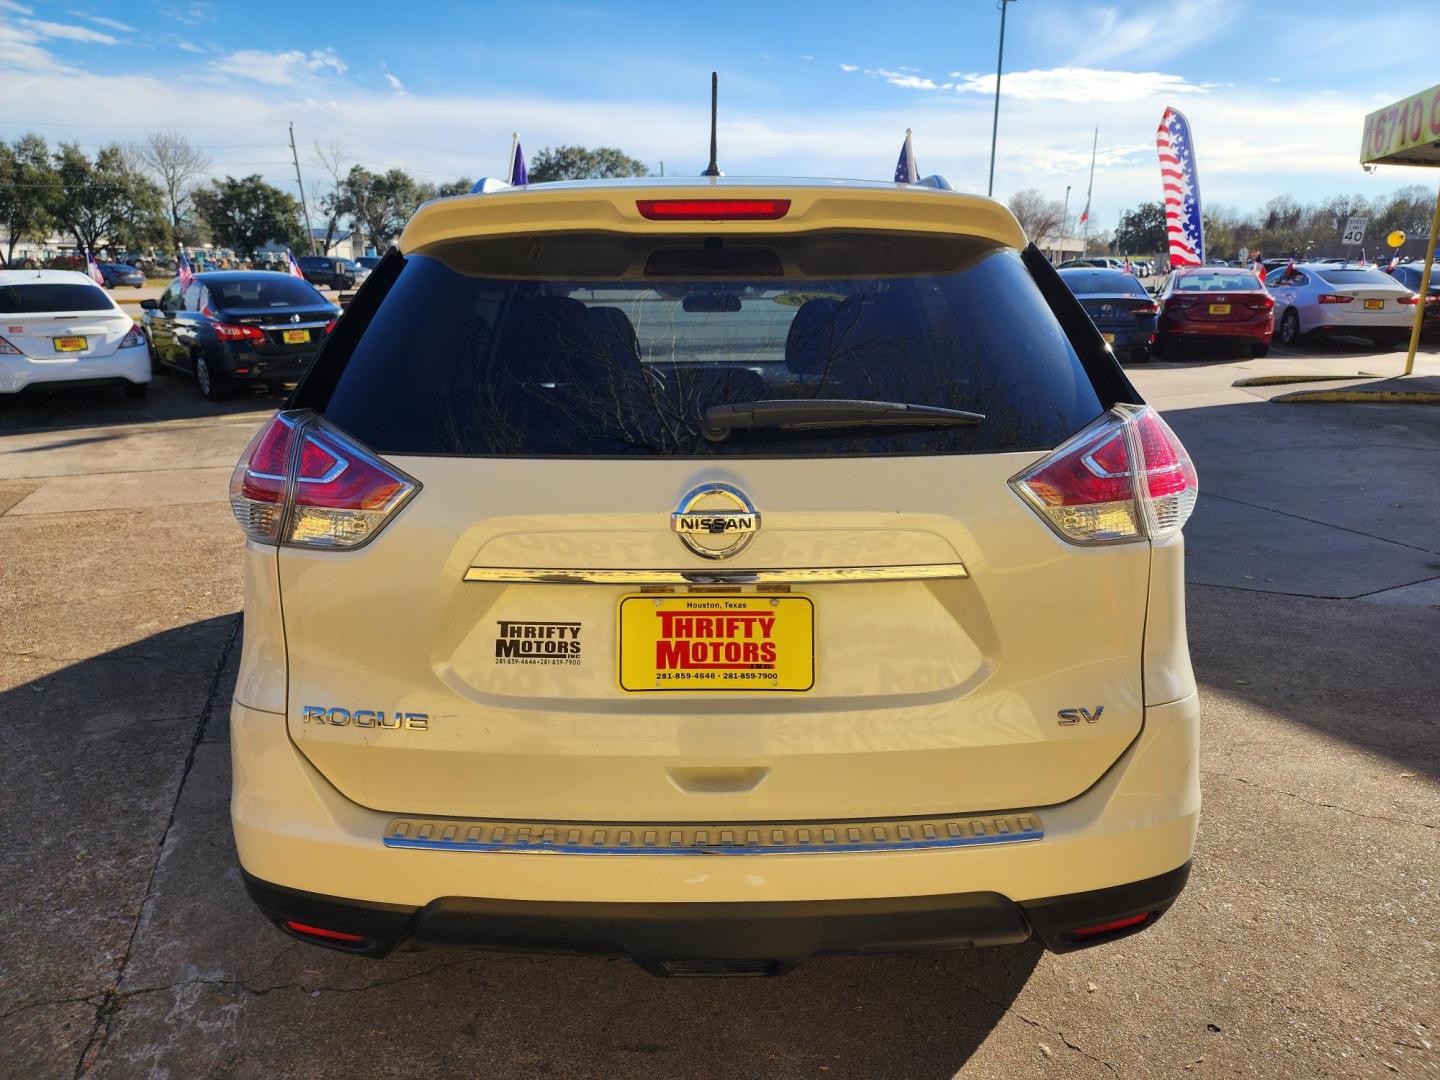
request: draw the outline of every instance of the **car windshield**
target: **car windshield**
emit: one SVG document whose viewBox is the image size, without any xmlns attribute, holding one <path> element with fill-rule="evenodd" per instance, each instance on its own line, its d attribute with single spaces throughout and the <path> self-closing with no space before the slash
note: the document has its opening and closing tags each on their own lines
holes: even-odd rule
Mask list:
<svg viewBox="0 0 1440 1080">
<path fill-rule="evenodd" d="M 1341 286 L 1372 285 L 1395 285 L 1393 279 L 1379 270 L 1364 268 L 1344 268 L 1327 266 L 1322 270 L 1316 271 L 1318 277 L 1332 285 Z"/>
<path fill-rule="evenodd" d="M 40 282 L 41 283 L 0 285 L 0 314 L 24 314 L 81 311 L 114 311 L 114 305 L 107 293 L 98 286 L 92 284 Z"/>
<path fill-rule="evenodd" d="M 342 371 L 310 380 L 299 399 L 382 452 L 522 456 L 759 456 L 969 452 L 1051 447 L 1103 411 L 1089 377 L 1017 253 L 967 238 L 830 232 L 790 236 L 666 237 L 590 234 L 460 240 L 407 259 L 351 355 L 329 357 Z M 983 426 L 781 429 L 771 426 L 731 430 L 722 440 L 704 438 L 703 417 L 714 406 L 821 399 L 934 406 L 985 414 Z"/>
<path fill-rule="evenodd" d="M 1146 296 L 1145 290 L 1134 276 L 1120 271 L 1102 270 L 1069 269 L 1061 271 L 1061 276 L 1067 285 L 1077 296 L 1102 294 Z"/>
<path fill-rule="evenodd" d="M 263 277 L 223 280 L 208 280 L 204 283 L 216 305 L 221 308 L 282 308 L 326 305 L 327 301 L 309 284 L 290 275 L 275 273 Z"/>
<path fill-rule="evenodd" d="M 1212 272 L 1189 273 L 1177 276 L 1175 286 L 1176 291 L 1234 291 L 1257 290 L 1261 288 L 1260 282 L 1253 274 L 1246 272 Z"/>
</svg>

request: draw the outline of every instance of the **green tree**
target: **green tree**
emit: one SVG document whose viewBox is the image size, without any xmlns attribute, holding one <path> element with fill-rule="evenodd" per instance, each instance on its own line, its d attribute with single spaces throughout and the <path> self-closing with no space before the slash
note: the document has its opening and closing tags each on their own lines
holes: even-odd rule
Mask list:
<svg viewBox="0 0 1440 1080">
<path fill-rule="evenodd" d="M 453 181 L 440 184 L 435 192 L 435 197 L 446 197 L 465 194 L 469 193 L 475 182 L 466 176 Z"/>
<path fill-rule="evenodd" d="M 56 221 L 75 238 L 77 247 L 94 252 L 105 246 L 116 247 L 162 241 L 167 231 L 163 216 L 163 197 L 158 187 L 132 168 L 123 148 L 114 144 L 100 148 L 93 162 L 76 144 L 62 144 L 53 160 L 59 188 L 52 208 Z"/>
<path fill-rule="evenodd" d="M 1156 201 L 1144 203 L 1123 213 L 1113 239 L 1113 247 L 1116 252 L 1129 255 L 1144 255 L 1157 254 L 1168 250 L 1168 238 L 1163 204 Z"/>
<path fill-rule="evenodd" d="M 232 249 L 240 256 L 250 258 L 269 240 L 303 251 L 308 250 L 300 223 L 300 210 L 296 199 L 263 181 L 257 173 L 240 179 L 229 176 L 196 189 L 192 197 L 196 210 L 209 226 L 215 243 Z"/>
<path fill-rule="evenodd" d="M 560 146 L 540 150 L 528 167 L 528 180 L 533 183 L 566 180 L 595 179 L 645 176 L 649 171 L 644 163 L 627 155 L 619 149 L 604 147 L 592 149 L 576 146 Z"/>
<path fill-rule="evenodd" d="M 355 225 L 363 231 L 377 251 L 384 250 L 398 234 L 426 196 L 420 185 L 407 173 L 399 169 L 392 169 L 383 174 L 374 173 L 356 164 L 350 170 L 341 186 L 344 199 Z"/>
<path fill-rule="evenodd" d="M 42 241 L 55 223 L 52 210 L 58 198 L 59 184 L 44 138 L 34 134 L 27 134 L 10 146 L 0 141 L 0 227 L 5 230 L 7 242 L 5 261 L 7 265 L 13 258 L 17 243 L 26 240 Z"/>
</svg>

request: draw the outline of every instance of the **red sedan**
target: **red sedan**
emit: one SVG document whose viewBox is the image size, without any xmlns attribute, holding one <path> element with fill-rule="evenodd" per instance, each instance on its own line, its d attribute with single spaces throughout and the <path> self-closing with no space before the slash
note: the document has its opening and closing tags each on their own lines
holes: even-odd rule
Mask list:
<svg viewBox="0 0 1440 1080">
<path fill-rule="evenodd" d="M 1168 347 L 1191 341 L 1225 342 L 1248 345 L 1251 354 L 1258 357 L 1267 354 L 1274 327 L 1274 301 L 1258 277 L 1251 271 L 1221 267 L 1193 267 L 1176 270 L 1169 275 L 1159 295 L 1161 311 L 1154 353 L 1160 354 Z"/>
</svg>

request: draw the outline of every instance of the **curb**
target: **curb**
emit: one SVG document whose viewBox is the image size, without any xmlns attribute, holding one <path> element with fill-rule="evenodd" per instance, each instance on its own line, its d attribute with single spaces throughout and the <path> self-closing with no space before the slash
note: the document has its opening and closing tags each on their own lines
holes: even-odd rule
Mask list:
<svg viewBox="0 0 1440 1080">
<path fill-rule="evenodd" d="M 1343 381 L 1364 378 L 1382 378 L 1386 377 L 1376 373 L 1359 372 L 1355 374 L 1271 375 L 1248 377 L 1234 381 L 1231 385 L 1238 388 L 1318 382 Z"/>
<path fill-rule="evenodd" d="M 1440 392 L 1419 390 L 1413 391 L 1384 390 L 1380 391 L 1350 390 L 1314 390 L 1293 392 L 1270 398 L 1271 403 L 1371 403 L 1440 405 Z"/>
</svg>

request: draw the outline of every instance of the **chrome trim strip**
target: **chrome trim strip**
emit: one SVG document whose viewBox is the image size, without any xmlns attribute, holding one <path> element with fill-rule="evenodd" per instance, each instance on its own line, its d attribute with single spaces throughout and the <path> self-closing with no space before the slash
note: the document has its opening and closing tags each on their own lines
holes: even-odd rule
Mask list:
<svg viewBox="0 0 1440 1080">
<path fill-rule="evenodd" d="M 470 566 L 462 579 L 467 582 L 526 584 L 593 584 L 630 586 L 741 585 L 804 585 L 860 581 L 869 582 L 891 582 L 925 580 L 962 579 L 970 576 L 962 563 L 742 570 L 680 570 L 521 568 Z"/>
<path fill-rule="evenodd" d="M 325 321 L 318 322 L 293 323 L 271 324 L 253 324 L 259 329 L 266 331 L 278 331 L 289 330 L 322 328 L 329 324 Z"/>
<path fill-rule="evenodd" d="M 452 819 L 394 819 L 388 825 L 382 842 L 388 848 L 459 852 L 552 855 L 686 855 L 690 856 L 859 853 L 969 847 L 1039 841 L 1045 837 L 1043 826 L 1034 814 L 1023 814 L 879 822 L 749 823 L 719 823 L 700 826 L 651 823 L 615 825 L 456 821 Z"/>
</svg>

